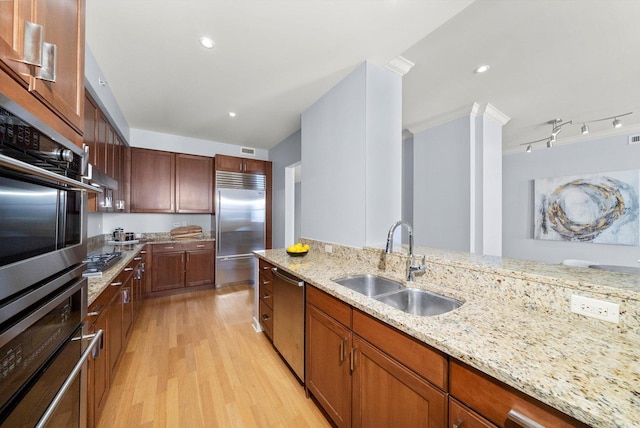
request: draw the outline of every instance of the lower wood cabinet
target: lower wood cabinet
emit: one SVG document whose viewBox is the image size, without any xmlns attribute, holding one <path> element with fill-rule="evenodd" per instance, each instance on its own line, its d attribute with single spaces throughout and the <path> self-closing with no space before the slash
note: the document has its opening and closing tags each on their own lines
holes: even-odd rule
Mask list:
<svg viewBox="0 0 640 428">
<path fill-rule="evenodd" d="M 273 339 L 273 280 L 272 265 L 259 258 L 259 321 L 268 339 L 272 341 Z"/>
<path fill-rule="evenodd" d="M 184 289 L 189 287 L 213 285 L 215 276 L 215 250 L 213 241 L 196 241 L 192 242 L 161 244 L 155 244 L 151 246 L 151 277 L 150 292 L 158 292 Z"/>
<path fill-rule="evenodd" d="M 95 353 L 88 361 L 88 373 L 87 426 L 91 428 L 97 425 L 120 360 L 130 336 L 137 313 L 136 306 L 136 298 L 140 293 L 137 289 L 141 283 L 138 279 L 137 271 L 142 259 L 139 253 L 116 277 L 88 308 L 88 315 L 89 331 L 93 333 L 103 329 L 102 345 L 99 353 Z"/>
<path fill-rule="evenodd" d="M 309 285 L 307 289 L 306 324 L 306 387 L 337 427 L 397 427 L 401 426 L 430 427 L 445 427 L 447 422 L 447 393 L 436 385 L 446 385 L 447 360 L 445 356 L 381 322 L 366 315 L 333 297 Z M 400 358 L 405 358 L 410 365 L 431 364 L 435 366 L 418 372 L 396 358 L 395 346 L 404 342 L 414 344 L 417 355 L 407 357 L 400 351 Z M 370 331 L 375 331 L 375 346 L 369 340 Z M 429 378 L 422 377 L 424 372 L 429 373 Z"/>
</svg>

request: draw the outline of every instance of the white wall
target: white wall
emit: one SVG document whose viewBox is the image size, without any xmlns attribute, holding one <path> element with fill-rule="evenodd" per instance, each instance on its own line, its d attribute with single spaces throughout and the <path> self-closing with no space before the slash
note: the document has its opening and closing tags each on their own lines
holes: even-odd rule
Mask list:
<svg viewBox="0 0 640 428">
<path fill-rule="evenodd" d="M 389 226 L 401 217 L 401 76 L 369 63 L 363 63 L 303 113 L 301 122 L 303 179 L 302 184 L 302 208 L 301 235 L 308 238 L 360 247 L 384 242 Z"/>
<path fill-rule="evenodd" d="M 628 138 L 625 134 L 610 137 L 564 145 L 557 145 L 551 149 L 537 147 L 530 153 L 518 153 L 505 155 L 503 161 L 503 255 L 516 258 L 558 263 L 565 259 L 583 259 L 608 264 L 639 266 L 637 261 L 640 257 L 640 247 L 558 241 L 540 240 L 533 239 L 533 180 L 537 178 L 556 177 L 627 170 L 632 169 L 640 169 L 640 144 L 628 145 Z"/>
<path fill-rule="evenodd" d="M 463 251 L 470 251 L 470 228 L 471 156 L 470 143 L 473 139 L 472 126 L 473 116 L 465 116 L 417 133 L 413 136 L 414 152 L 414 220 L 414 240 L 416 245 Z"/>
</svg>

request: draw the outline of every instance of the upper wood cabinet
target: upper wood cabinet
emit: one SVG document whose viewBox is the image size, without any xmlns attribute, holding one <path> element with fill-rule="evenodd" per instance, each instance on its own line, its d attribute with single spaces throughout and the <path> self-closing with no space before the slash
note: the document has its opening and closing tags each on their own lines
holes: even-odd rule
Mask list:
<svg viewBox="0 0 640 428">
<path fill-rule="evenodd" d="M 0 67 L 18 83 L 33 94 L 36 98 L 76 132 L 81 135 L 83 131 L 84 73 L 84 0 L 15 0 L 0 2 Z M 41 26 L 42 42 L 55 45 L 55 55 L 48 55 L 44 48 L 41 55 L 44 60 L 50 58 L 55 64 L 55 77 L 53 81 L 44 80 L 42 70 L 46 67 L 25 64 L 25 30 L 25 26 L 30 27 L 30 22 Z M 55 129 L 59 128 L 40 112 L 38 108 L 30 105 L 22 105 Z M 16 101 L 22 104 L 25 98 Z"/>
<path fill-rule="evenodd" d="M 213 213 L 213 159 L 207 157 L 144 149 L 131 148 L 131 157 L 130 206 L 132 212 L 163 213 Z"/>
<path fill-rule="evenodd" d="M 176 170 L 176 213 L 209 213 L 213 212 L 213 159 L 207 157 L 184 154 L 175 154 Z"/>
<path fill-rule="evenodd" d="M 215 155 L 215 163 L 216 171 L 223 171 L 236 172 L 265 175 L 267 173 L 266 162 L 261 160 L 243 158 L 224 155 Z"/>
<path fill-rule="evenodd" d="M 175 166 L 174 153 L 147 149 L 131 148 L 130 212 L 164 213 L 172 213 L 175 209 Z"/>
</svg>

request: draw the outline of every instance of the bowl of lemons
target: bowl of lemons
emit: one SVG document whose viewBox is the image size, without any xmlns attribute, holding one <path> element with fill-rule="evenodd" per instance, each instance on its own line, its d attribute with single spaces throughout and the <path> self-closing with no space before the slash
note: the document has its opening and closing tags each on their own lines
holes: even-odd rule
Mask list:
<svg viewBox="0 0 640 428">
<path fill-rule="evenodd" d="M 290 246 L 286 249 L 287 254 L 294 257 L 300 257 L 304 256 L 308 253 L 309 249 L 309 245 L 298 242 L 298 243 L 295 244 Z"/>
</svg>

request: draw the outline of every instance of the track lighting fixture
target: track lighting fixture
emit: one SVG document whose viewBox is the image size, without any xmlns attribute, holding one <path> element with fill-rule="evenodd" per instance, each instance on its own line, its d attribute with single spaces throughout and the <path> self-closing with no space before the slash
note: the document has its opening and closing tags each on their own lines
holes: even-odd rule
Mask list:
<svg viewBox="0 0 640 428">
<path fill-rule="evenodd" d="M 526 146 L 526 152 L 528 153 L 532 151 L 532 145 L 545 141 L 548 148 L 552 148 L 557 141 L 557 137 L 565 125 L 569 125 L 574 124 L 572 120 L 564 122 L 560 118 L 548 120 L 547 124 L 551 125 L 552 127 L 551 133 L 549 137 L 531 142 L 520 144 L 522 146 Z M 589 134 L 590 130 L 587 124 L 596 122 L 612 120 L 612 124 L 614 128 L 619 128 L 623 126 L 620 117 L 628 116 L 634 113 L 632 112 L 625 113 L 600 119 L 582 121 L 581 132 L 584 135 Z"/>
</svg>

